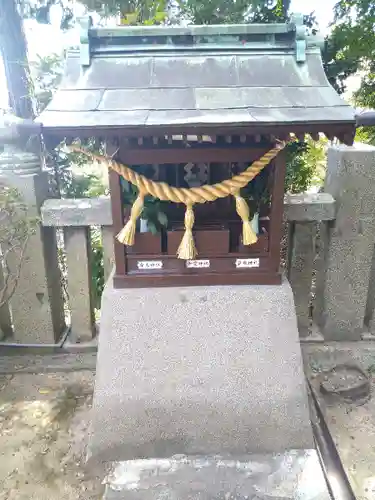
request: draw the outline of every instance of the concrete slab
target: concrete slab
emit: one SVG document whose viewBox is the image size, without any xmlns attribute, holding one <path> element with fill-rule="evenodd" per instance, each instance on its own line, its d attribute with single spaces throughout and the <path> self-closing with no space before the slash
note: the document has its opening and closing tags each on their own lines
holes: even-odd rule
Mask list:
<svg viewBox="0 0 375 500">
<path fill-rule="evenodd" d="M 237 454 L 282 452 L 286 450 L 313 448 L 313 444 L 292 291 L 286 280 L 281 286 L 234 286 L 114 290 L 110 278 L 103 294 L 96 381 L 92 419 L 92 436 L 89 453 L 91 461 L 99 462 L 127 460 L 135 458 L 161 458 L 183 453 L 188 455 Z"/>
<path fill-rule="evenodd" d="M 246 456 L 227 459 L 219 457 L 177 457 L 161 460 L 138 460 L 118 463 L 108 478 L 105 500 L 160 500 L 164 499 L 185 500 L 304 500 L 329 500 L 330 497 L 316 450 L 294 450 L 280 454 Z"/>
</svg>

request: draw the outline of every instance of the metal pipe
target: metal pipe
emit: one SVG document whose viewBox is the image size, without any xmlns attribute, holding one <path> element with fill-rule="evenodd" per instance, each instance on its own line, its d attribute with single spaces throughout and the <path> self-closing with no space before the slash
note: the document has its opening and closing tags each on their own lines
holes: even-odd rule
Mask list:
<svg viewBox="0 0 375 500">
<path fill-rule="evenodd" d="M 355 116 L 356 120 L 356 127 L 362 127 L 375 126 L 375 111 L 371 110 L 367 111 L 360 112 Z"/>
<path fill-rule="evenodd" d="M 356 500 L 355 496 L 347 476 L 330 432 L 327 425 L 322 411 L 314 390 L 309 381 L 308 384 L 311 406 L 311 411 L 312 415 L 311 422 L 316 443 L 323 471 L 332 500 Z"/>
<path fill-rule="evenodd" d="M 71 326 L 68 326 L 64 331 L 60 341 L 55 344 L 37 344 L 6 342 L 0 342 L 0 351 L 2 347 L 9 348 L 23 348 L 46 349 L 50 349 L 55 348 L 59 349 L 62 348 L 67 339 L 69 334 L 71 330 Z"/>
</svg>

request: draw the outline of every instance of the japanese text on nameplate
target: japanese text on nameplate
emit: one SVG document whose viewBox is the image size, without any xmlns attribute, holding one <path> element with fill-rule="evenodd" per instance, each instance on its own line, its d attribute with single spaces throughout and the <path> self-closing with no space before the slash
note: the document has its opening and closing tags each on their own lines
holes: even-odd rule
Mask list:
<svg viewBox="0 0 375 500">
<path fill-rule="evenodd" d="M 210 266 L 210 260 L 187 260 L 186 265 L 187 268 L 209 268 Z"/>
<path fill-rule="evenodd" d="M 162 269 L 163 267 L 163 262 L 161 261 L 137 261 L 137 267 L 139 270 L 152 269 Z"/>
<path fill-rule="evenodd" d="M 255 258 L 251 259 L 236 259 L 235 264 L 237 269 L 238 268 L 259 268 L 260 262 L 259 258 Z"/>
</svg>

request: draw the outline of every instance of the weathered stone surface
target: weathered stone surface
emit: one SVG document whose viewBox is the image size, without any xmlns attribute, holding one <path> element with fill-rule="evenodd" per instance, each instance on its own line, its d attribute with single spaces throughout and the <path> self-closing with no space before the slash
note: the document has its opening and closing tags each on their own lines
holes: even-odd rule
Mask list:
<svg viewBox="0 0 375 500">
<path fill-rule="evenodd" d="M 329 500 L 330 497 L 321 467 L 318 455 L 315 450 L 295 450 L 279 454 L 220 457 L 209 456 L 189 457 L 184 456 L 155 460 L 137 460 L 118 463 L 109 477 L 105 500 L 160 500 L 167 498 L 198 500 L 216 500 L 220 499 L 241 500 L 297 500 Z"/>
<path fill-rule="evenodd" d="M 366 306 L 365 317 L 365 324 L 371 334 L 375 334 L 375 313 L 374 315 L 375 309 L 375 249 L 372 257 L 372 261 L 370 275 L 368 293 Z"/>
<path fill-rule="evenodd" d="M 290 194 L 285 196 L 284 205 L 285 216 L 288 221 L 298 221 L 302 222 L 307 221 L 323 221 L 335 219 L 335 199 L 328 193 L 319 193 L 315 194 L 309 193 L 304 194 Z"/>
<path fill-rule="evenodd" d="M 50 199 L 45 201 L 41 210 L 42 221 L 44 226 L 64 227 L 67 226 L 112 226 L 112 219 L 110 199 L 103 197 L 104 198 L 82 199 Z"/>
<path fill-rule="evenodd" d="M 321 230 L 322 255 L 317 280 L 317 297 L 316 306 L 318 323 L 326 339 L 339 340 L 359 339 L 363 330 L 375 236 L 375 170 L 373 166 L 375 159 L 375 148 L 367 145 L 357 144 L 353 147 L 341 146 L 330 147 L 328 151 L 328 163 L 325 190 L 336 199 L 336 223 L 328 224 Z"/>
<path fill-rule="evenodd" d="M 327 342 L 314 343 L 304 342 L 301 344 L 304 361 L 304 365 L 308 374 L 312 372 L 316 374 L 317 371 L 329 370 L 338 364 L 346 364 L 344 363 L 358 364 L 362 370 L 368 370 L 372 371 L 374 365 L 375 353 L 375 342 L 372 340 L 359 342 L 355 341 Z"/>
<path fill-rule="evenodd" d="M 54 231 L 47 232 L 39 224 L 35 233 L 29 239 L 23 264 L 17 288 L 10 303 L 12 312 L 14 331 L 14 341 L 24 343 L 55 343 L 60 336 L 65 327 L 62 294 L 59 271 L 57 263 L 57 248 Z M 28 208 L 29 217 L 38 217 L 40 206 L 49 194 L 47 173 L 44 172 L 34 176 L 22 177 L 9 173 L 2 180 L 13 187 L 17 188 Z M 46 264 L 45 255 L 48 255 L 48 269 Z"/>
<path fill-rule="evenodd" d="M 25 176 L 40 174 L 41 170 L 41 159 L 34 154 L 20 151 L 18 147 L 13 145 L 4 145 L 4 150 L 0 156 L 0 178 L 3 178 L 9 174 L 13 174 Z"/>
<path fill-rule="evenodd" d="M 288 275 L 293 291 L 296 310 L 299 333 L 301 337 L 305 337 L 309 335 L 311 326 L 310 309 L 312 286 L 313 265 L 315 254 L 315 246 L 316 222 L 305 222 L 303 223 L 293 223 L 289 244 L 291 249 Z"/>
<path fill-rule="evenodd" d="M 23 145 L 27 142 L 30 147 L 30 138 L 35 137 L 39 137 L 41 129 L 41 125 L 29 119 L 23 119 L 6 112 L 0 114 L 0 144 L 7 147 L 11 144 Z"/>
<path fill-rule="evenodd" d="M 92 416 L 92 435 L 90 454 L 92 461 L 124 460 L 140 457 L 168 457 L 174 454 L 260 453 L 312 447 L 312 438 L 292 292 L 286 280 L 281 286 L 236 286 L 172 288 L 114 289 L 108 280 L 102 301 L 96 385 Z"/>
<path fill-rule="evenodd" d="M 90 241 L 89 228 L 85 227 L 71 227 L 64 230 L 64 237 L 66 249 L 68 276 L 68 288 L 69 302 L 71 317 L 71 333 L 70 337 L 78 342 L 91 340 L 95 332 L 95 327 L 94 310 L 92 296 L 92 287 L 90 263 L 92 258 L 91 255 L 91 245 Z"/>
<path fill-rule="evenodd" d="M 110 199 L 105 197 L 100 198 L 88 199 L 50 199 L 45 201 L 42 207 L 41 212 L 42 222 L 44 226 L 62 227 L 69 226 L 112 226 L 112 219 Z M 285 197 L 284 206 L 285 213 L 287 220 L 294 221 L 320 221 L 331 220 L 335 218 L 335 202 L 332 196 L 327 193 L 318 193 L 320 194 L 288 195 Z"/>
</svg>

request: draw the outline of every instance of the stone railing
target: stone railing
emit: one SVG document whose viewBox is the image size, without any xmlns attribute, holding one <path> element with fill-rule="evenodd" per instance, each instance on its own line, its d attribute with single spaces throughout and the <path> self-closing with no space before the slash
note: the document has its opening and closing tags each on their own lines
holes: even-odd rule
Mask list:
<svg viewBox="0 0 375 500">
<path fill-rule="evenodd" d="M 95 199 L 45 200 L 42 209 L 42 222 L 44 226 L 63 229 L 65 246 L 67 270 L 67 290 L 69 299 L 72 337 L 81 341 L 90 339 L 95 332 L 95 324 L 92 298 L 92 278 L 90 274 L 90 227 L 101 227 L 104 261 L 104 276 L 108 276 L 113 264 L 113 247 L 112 218 L 110 208 L 110 200 L 106 198 Z M 315 250 L 315 236 L 318 222 L 325 223 L 335 218 L 335 204 L 333 198 L 326 193 L 316 195 L 298 195 L 288 196 L 285 201 L 285 212 L 290 228 L 290 244 L 288 272 L 290 281 L 295 292 L 296 305 L 301 336 L 307 337 L 311 330 L 311 301 Z"/>
<path fill-rule="evenodd" d="M 285 215 L 288 237 L 287 249 L 284 254 L 285 270 L 293 289 L 301 339 L 319 338 L 311 335 L 316 323 L 322 340 L 360 340 L 363 336 L 375 333 L 374 311 L 375 305 L 375 263 L 374 252 L 375 230 L 375 170 L 373 166 L 375 158 L 375 148 L 360 145 L 352 148 L 334 147 L 329 149 L 325 193 L 313 195 L 290 195 L 285 198 Z M 0 330 L 14 342 L 33 344 L 57 344 L 66 330 L 67 317 L 71 326 L 70 337 L 72 341 L 81 342 L 92 339 L 97 331 L 93 297 L 91 231 L 93 227 L 101 233 L 104 258 L 104 277 L 108 277 L 113 264 L 113 236 L 110 203 L 108 198 L 67 200 L 49 199 L 45 171 L 21 179 L 12 174 L 6 178 L 22 191 L 32 210 L 41 217 L 41 225 L 31 239 L 17 289 L 8 306 L 0 308 Z M 63 280 L 58 264 L 58 255 L 63 256 L 64 267 Z M 68 314 L 64 315 L 63 296 L 68 296 Z"/>
</svg>

